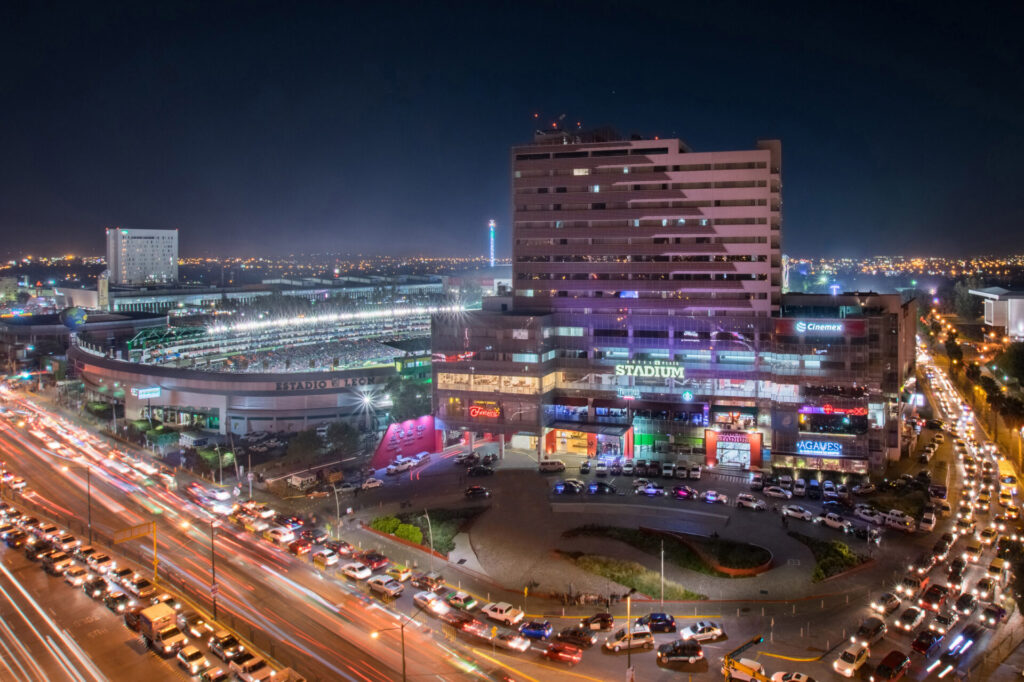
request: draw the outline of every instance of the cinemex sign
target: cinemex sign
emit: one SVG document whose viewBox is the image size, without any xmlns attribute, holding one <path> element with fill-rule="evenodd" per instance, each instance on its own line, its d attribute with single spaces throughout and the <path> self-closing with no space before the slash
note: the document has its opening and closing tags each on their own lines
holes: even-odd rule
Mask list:
<svg viewBox="0 0 1024 682">
<path fill-rule="evenodd" d="M 860 336 L 865 333 L 864 320 L 814 320 L 792 319 L 781 319 L 776 321 L 775 328 L 776 334 L 794 336 L 838 336 L 842 335 L 851 336 Z"/>
<path fill-rule="evenodd" d="M 619 364 L 614 365 L 614 375 L 619 376 L 626 376 L 650 378 L 659 378 L 684 379 L 684 368 L 675 363 L 656 361 L 639 361 Z"/>
</svg>

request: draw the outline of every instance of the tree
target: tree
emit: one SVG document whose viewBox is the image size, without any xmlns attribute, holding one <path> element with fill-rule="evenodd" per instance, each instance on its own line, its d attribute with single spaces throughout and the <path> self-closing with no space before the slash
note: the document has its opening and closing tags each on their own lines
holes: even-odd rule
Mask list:
<svg viewBox="0 0 1024 682">
<path fill-rule="evenodd" d="M 954 334 L 950 333 L 945 344 L 945 350 L 950 363 L 951 372 L 955 374 L 959 365 L 963 359 L 963 352 Z"/>
<path fill-rule="evenodd" d="M 386 389 L 391 398 L 393 405 L 391 412 L 394 421 L 403 421 L 416 418 L 431 412 L 431 391 L 429 385 L 421 384 L 395 376 L 387 385 Z"/>
<path fill-rule="evenodd" d="M 953 300 L 954 308 L 958 316 L 964 321 L 969 322 L 976 320 L 982 312 L 983 304 L 980 298 L 970 293 L 970 289 L 978 289 L 983 288 L 983 282 L 977 278 L 967 278 L 967 279 L 959 281 L 954 285 Z"/>
<path fill-rule="evenodd" d="M 319 437 L 314 429 L 309 429 L 299 433 L 290 440 L 287 452 L 289 456 L 302 459 L 310 458 L 319 454 L 322 445 Z"/>
<path fill-rule="evenodd" d="M 329 424 L 327 428 L 326 439 L 327 445 L 333 452 L 341 454 L 352 454 L 358 451 L 360 446 L 360 436 L 358 430 L 347 423 L 342 421 L 337 421 Z"/>
<path fill-rule="evenodd" d="M 1018 382 L 1024 383 L 1024 342 L 1015 342 L 1010 344 L 1000 356 L 996 362 L 1003 372 L 1012 379 L 1017 379 Z"/>
<path fill-rule="evenodd" d="M 977 383 L 981 376 L 981 369 L 976 363 L 972 363 L 965 368 L 965 375 L 971 382 Z"/>
<path fill-rule="evenodd" d="M 27 291 L 23 290 L 19 290 L 16 295 L 16 302 L 23 305 L 29 302 L 32 298 L 31 294 Z"/>
</svg>

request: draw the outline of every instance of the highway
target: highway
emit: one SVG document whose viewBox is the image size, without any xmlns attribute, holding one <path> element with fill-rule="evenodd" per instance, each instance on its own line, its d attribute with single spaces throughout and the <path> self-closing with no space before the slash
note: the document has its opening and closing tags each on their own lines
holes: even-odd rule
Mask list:
<svg viewBox="0 0 1024 682">
<path fill-rule="evenodd" d="M 291 665 L 312 680 L 394 680 L 402 667 L 401 653 L 394 636 L 384 632 L 380 638 L 370 638 L 372 632 L 396 627 L 401 615 L 336 579 L 325 579 L 306 562 L 295 558 L 231 524 L 221 523 L 215 533 L 219 617 L 281 665 Z M 75 457 L 63 457 L 46 448 L 28 431 L 48 427 L 44 418 L 18 427 L 18 420 L 0 420 L 0 443 L 8 469 L 25 478 L 29 485 L 17 501 L 69 520 L 84 542 L 86 535 L 88 491 L 91 485 L 93 545 L 109 546 L 116 531 L 149 522 L 156 522 L 160 579 L 183 591 L 196 604 L 210 610 L 210 514 L 189 502 L 185 496 L 153 483 L 149 485 L 99 464 L 103 455 L 102 444 L 81 430 L 64 437 L 64 445 L 75 450 Z M 464 661 L 414 626 L 405 628 L 407 674 L 443 680 L 467 679 Z M 152 539 L 145 536 L 117 548 L 127 550 L 143 568 L 152 564 Z M 45 433 L 56 438 L 71 427 L 65 423 L 56 431 L 49 427 Z M 25 412 L 33 411 L 27 403 L 20 403 Z M 91 467 L 88 483 L 84 467 Z M 4 491 L 9 501 L 12 491 Z"/>
</svg>

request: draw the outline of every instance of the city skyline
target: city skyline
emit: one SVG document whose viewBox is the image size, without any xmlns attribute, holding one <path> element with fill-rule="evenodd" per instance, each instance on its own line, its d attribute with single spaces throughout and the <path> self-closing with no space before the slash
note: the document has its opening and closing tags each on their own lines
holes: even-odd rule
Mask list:
<svg viewBox="0 0 1024 682">
<path fill-rule="evenodd" d="M 817 8 L 815 14 L 744 7 L 723 24 L 721 9 L 566 5 L 546 9 L 543 23 L 518 7 L 455 6 L 442 15 L 425 6 L 402 5 L 404 11 L 317 5 L 294 12 L 272 5 L 249 6 L 185 4 L 162 7 L 73 6 L 55 16 L 28 6 L 14 11 L 8 25 L 17 29 L 3 47 L 13 68 L 3 78 L 9 98 L 0 176 L 8 190 L 0 207 L 0 235 L 24 239 L 26 250 L 57 242 L 83 252 L 103 227 L 180 230 L 182 253 L 195 255 L 328 250 L 368 252 L 386 235 L 390 254 L 486 253 L 488 219 L 497 219 L 497 256 L 510 255 L 509 147 L 528 142 L 535 128 L 616 126 L 624 136 L 681 137 L 696 151 L 744 148 L 752 138 L 779 138 L 785 146 L 788 183 L 783 252 L 800 257 L 896 252 L 925 239 L 936 255 L 952 255 L 963 246 L 963 228 L 970 224 L 972 252 L 1018 250 L 1020 212 L 1012 198 L 1014 161 L 1024 139 L 1017 116 L 1022 93 L 994 76 L 1020 65 L 1010 8 L 960 15 L 942 10 Z M 648 54 L 643 72 L 627 67 L 635 54 Z M 687 41 L 675 41 L 678 27 L 686 27 Z M 520 50 L 523 39 L 539 49 Z"/>
</svg>

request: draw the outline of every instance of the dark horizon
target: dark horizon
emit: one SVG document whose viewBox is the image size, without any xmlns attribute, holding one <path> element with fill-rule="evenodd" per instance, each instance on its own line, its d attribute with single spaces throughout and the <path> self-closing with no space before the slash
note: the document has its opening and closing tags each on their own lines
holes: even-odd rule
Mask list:
<svg viewBox="0 0 1024 682">
<path fill-rule="evenodd" d="M 696 152 L 752 148 L 759 138 L 780 138 L 783 145 L 783 252 L 798 257 L 832 257 L 928 251 L 940 256 L 1024 251 L 1023 211 L 1016 199 L 1017 159 L 1024 155 L 1023 86 L 1004 75 L 1022 70 L 1018 8 L 997 5 L 964 11 L 959 5 L 785 7 L 648 5 L 628 9 L 612 3 L 446 5 L 444 11 L 413 3 L 362 5 L 192 2 L 153 6 L 98 3 L 7 7 L 2 52 L 9 67 L 0 79 L 6 99 L 0 167 L 0 232 L 13 250 L 103 253 L 103 227 L 178 228 L 183 256 L 347 251 L 401 255 L 485 254 L 488 218 L 498 220 L 498 255 L 509 256 L 509 146 L 529 142 L 534 128 L 566 115 L 565 123 L 684 139 Z"/>
</svg>

